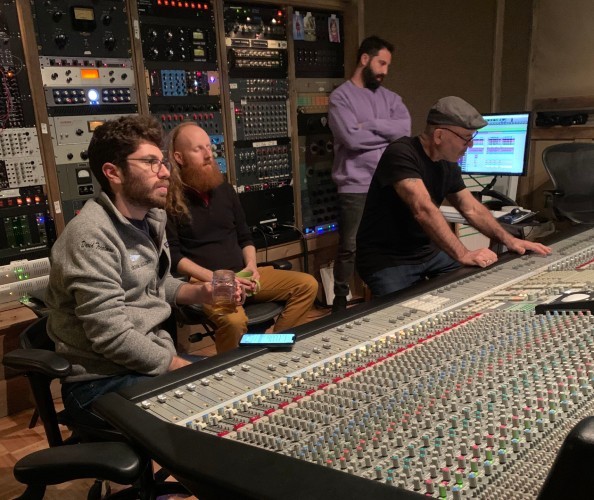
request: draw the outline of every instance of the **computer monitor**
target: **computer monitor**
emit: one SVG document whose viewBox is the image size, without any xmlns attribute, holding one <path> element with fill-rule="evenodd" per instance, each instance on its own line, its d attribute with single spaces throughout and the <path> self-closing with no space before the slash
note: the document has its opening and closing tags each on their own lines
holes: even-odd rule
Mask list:
<svg viewBox="0 0 594 500">
<path fill-rule="evenodd" d="M 514 112 L 512 113 L 493 113 L 482 115 L 489 124 L 478 131 L 472 146 L 458 162 L 463 174 L 472 175 L 501 176 L 522 176 L 526 174 L 531 126 L 530 112 Z"/>
</svg>

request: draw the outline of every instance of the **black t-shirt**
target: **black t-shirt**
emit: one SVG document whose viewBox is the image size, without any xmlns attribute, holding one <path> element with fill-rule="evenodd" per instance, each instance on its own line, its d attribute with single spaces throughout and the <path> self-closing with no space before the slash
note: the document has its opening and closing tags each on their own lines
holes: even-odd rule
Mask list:
<svg viewBox="0 0 594 500">
<path fill-rule="evenodd" d="M 393 187 L 396 182 L 409 178 L 418 178 L 423 181 L 435 205 L 439 207 L 447 195 L 458 192 L 465 188 L 461 175 L 461 169 L 457 164 L 445 161 L 432 161 L 425 153 L 418 138 L 402 137 L 388 146 L 381 158 L 370 185 L 364 211 L 357 235 L 356 263 L 359 273 L 364 276 L 385 268 L 405 264 L 414 264 L 426 261 L 437 254 L 438 249 L 414 218 L 408 206 L 400 198 Z"/>
<path fill-rule="evenodd" d="M 192 189 L 188 188 L 184 191 L 191 217 L 189 221 L 186 217 L 180 222 L 169 216 L 167 227 L 167 234 L 172 263 L 172 269 L 176 271 L 179 261 L 184 257 L 188 258 L 199 265 L 210 270 L 227 269 L 238 271 L 245 267 L 242 250 L 245 246 L 253 245 L 249 228 L 237 194 L 231 185 L 225 182 L 211 191 L 208 200 Z"/>
</svg>

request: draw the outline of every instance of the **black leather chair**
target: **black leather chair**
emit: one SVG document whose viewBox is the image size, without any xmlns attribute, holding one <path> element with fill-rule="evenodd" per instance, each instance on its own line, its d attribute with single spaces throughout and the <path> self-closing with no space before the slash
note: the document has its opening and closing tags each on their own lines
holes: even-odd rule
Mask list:
<svg viewBox="0 0 594 500">
<path fill-rule="evenodd" d="M 50 448 L 33 453 L 18 461 L 14 468 L 15 479 L 29 486 L 21 498 L 26 499 L 42 499 L 46 486 L 83 478 L 98 478 L 88 495 L 90 499 L 101 497 L 102 481 L 106 480 L 134 486 L 117 493 L 117 498 L 151 498 L 158 494 L 187 492 L 179 483 L 163 482 L 170 475 L 164 471 L 157 475 L 153 474 L 152 461 L 146 455 L 140 454 L 126 443 L 121 433 L 114 429 L 100 429 L 85 426 L 70 420 L 65 412 L 57 412 L 51 392 L 52 381 L 65 378 L 71 371 L 70 363 L 54 351 L 55 347 L 46 330 L 47 317 L 41 317 L 25 329 L 19 336 L 20 348 L 5 354 L 2 361 L 4 365 L 26 376 L 32 391 L 37 412 L 43 423 L 45 432 Z M 68 438 L 63 439 L 60 424 L 68 427 L 72 433 Z"/>
<path fill-rule="evenodd" d="M 47 485 L 54 485 L 79 479 L 96 478 L 124 485 L 144 482 L 142 487 L 138 485 L 138 489 L 128 489 L 120 491 L 108 498 L 114 499 L 119 498 L 143 498 L 143 492 L 150 492 L 150 487 L 144 483 L 148 477 L 142 472 L 147 470 L 147 461 L 141 459 L 139 454 L 124 442 L 111 442 L 101 443 L 83 443 L 49 448 L 32 453 L 24 457 L 15 464 L 13 471 L 14 477 L 20 482 L 27 485 L 27 490 L 16 500 L 43 500 Z M 88 500 L 102 498 L 102 482 L 97 480 L 87 495 Z M 149 498 L 149 494 L 144 497 Z"/>
<path fill-rule="evenodd" d="M 565 218 L 579 224 L 594 224 L 594 143 L 580 143 L 575 142 L 552 145 L 544 149 L 542 157 L 544 166 L 554 185 L 554 189 L 545 191 L 545 196 L 551 201 L 554 214 L 559 219 Z"/>
</svg>

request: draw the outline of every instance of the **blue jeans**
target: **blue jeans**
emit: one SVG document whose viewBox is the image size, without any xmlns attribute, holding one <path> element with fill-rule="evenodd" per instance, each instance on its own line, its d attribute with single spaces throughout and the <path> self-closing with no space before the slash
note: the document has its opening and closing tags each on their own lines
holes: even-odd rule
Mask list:
<svg viewBox="0 0 594 500">
<path fill-rule="evenodd" d="M 334 295 L 346 297 L 349 292 L 349 283 L 354 273 L 355 265 L 356 237 L 358 229 L 362 216 L 366 199 L 366 193 L 342 193 L 338 195 L 339 207 L 339 241 L 337 255 L 335 260 L 333 272 L 334 278 Z"/>
<path fill-rule="evenodd" d="M 99 429 L 112 429 L 112 426 L 108 423 L 100 416 L 92 411 L 91 407 L 93 402 L 100 397 L 110 392 L 115 392 L 133 385 L 139 382 L 154 377 L 135 373 L 128 374 L 81 382 L 65 383 L 62 385 L 61 392 L 66 414 L 75 427 L 77 423 L 82 426 Z M 186 354 L 179 355 L 188 361 L 195 362 L 206 358 L 199 356 L 194 356 Z"/>
<path fill-rule="evenodd" d="M 379 297 L 409 287 L 422 280 L 435 277 L 460 268 L 461 264 L 453 259 L 441 250 L 436 256 L 426 262 L 418 264 L 405 264 L 380 270 L 363 278 L 373 295 Z"/>
</svg>

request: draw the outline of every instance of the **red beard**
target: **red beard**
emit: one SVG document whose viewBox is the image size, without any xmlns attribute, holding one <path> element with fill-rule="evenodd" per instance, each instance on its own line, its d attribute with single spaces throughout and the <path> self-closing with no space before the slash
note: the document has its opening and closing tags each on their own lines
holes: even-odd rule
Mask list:
<svg viewBox="0 0 594 500">
<path fill-rule="evenodd" d="M 180 173 L 182 181 L 187 185 L 201 193 L 205 193 L 210 191 L 222 184 L 224 181 L 224 176 L 220 171 L 216 162 L 212 161 L 213 162 L 208 162 L 199 167 L 182 167 Z"/>
</svg>

